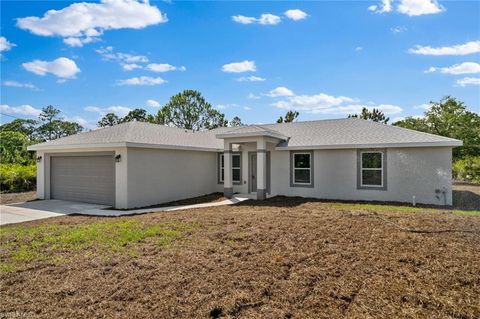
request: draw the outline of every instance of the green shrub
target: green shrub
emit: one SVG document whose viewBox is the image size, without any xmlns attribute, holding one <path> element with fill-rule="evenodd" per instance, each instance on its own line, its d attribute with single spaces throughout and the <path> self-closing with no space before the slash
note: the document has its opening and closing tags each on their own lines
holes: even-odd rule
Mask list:
<svg viewBox="0 0 480 319">
<path fill-rule="evenodd" d="M 480 156 L 467 156 L 465 159 L 458 160 L 453 163 L 452 170 L 453 176 L 455 180 L 457 180 L 476 183 L 480 183 Z"/>
<path fill-rule="evenodd" d="M 0 189 L 2 193 L 7 192 L 17 192 L 30 191 L 36 189 L 36 164 L 23 165 L 19 164 L 8 164 L 0 164 Z"/>
</svg>

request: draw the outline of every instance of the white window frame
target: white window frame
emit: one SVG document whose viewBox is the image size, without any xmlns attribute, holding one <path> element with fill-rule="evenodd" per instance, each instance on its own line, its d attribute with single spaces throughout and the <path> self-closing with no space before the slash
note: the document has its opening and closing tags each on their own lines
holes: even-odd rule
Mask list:
<svg viewBox="0 0 480 319">
<path fill-rule="evenodd" d="M 363 187 L 370 187 L 383 188 L 384 186 L 384 152 L 382 151 L 361 151 L 360 154 L 360 186 Z M 377 153 L 381 154 L 381 159 L 380 164 L 381 162 L 381 168 L 363 168 L 363 154 L 365 154 L 366 153 Z M 376 171 L 380 170 L 381 172 L 381 183 L 380 185 L 368 184 L 363 184 L 363 171 L 366 170 Z"/>
<path fill-rule="evenodd" d="M 295 185 L 312 185 L 312 153 L 310 152 L 293 152 L 292 155 L 292 184 Z M 295 165 L 295 155 L 308 155 L 309 157 L 309 161 L 310 167 L 308 168 L 296 168 Z M 309 171 L 309 181 L 308 183 L 296 182 L 295 179 L 295 170 L 306 170 L 308 169 Z"/>
<path fill-rule="evenodd" d="M 241 160 L 242 162 L 242 157 L 240 153 L 233 153 L 232 156 L 232 162 L 231 160 L 232 166 L 232 175 L 231 173 L 232 179 L 232 183 L 241 183 L 242 179 L 242 168 L 241 170 L 242 165 Z M 219 157 L 219 182 L 222 183 L 224 182 L 224 178 L 222 178 L 222 172 L 224 172 L 224 165 L 222 165 L 224 162 L 224 155 L 222 152 Z M 233 177 L 233 171 L 234 169 L 238 169 L 240 173 L 240 179 L 238 180 L 234 180 Z M 234 168 L 233 163 L 233 157 L 238 155 L 239 159 L 239 166 Z"/>
</svg>

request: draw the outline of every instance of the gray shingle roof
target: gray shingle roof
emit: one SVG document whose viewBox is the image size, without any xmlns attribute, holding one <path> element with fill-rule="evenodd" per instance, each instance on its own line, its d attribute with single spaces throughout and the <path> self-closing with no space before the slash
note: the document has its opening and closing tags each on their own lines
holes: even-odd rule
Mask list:
<svg viewBox="0 0 480 319">
<path fill-rule="evenodd" d="M 431 146 L 456 146 L 461 145 L 461 141 L 453 139 L 363 120 L 352 118 L 348 119 L 325 120 L 274 124 L 244 126 L 232 128 L 221 128 L 203 132 L 196 132 L 160 125 L 138 122 L 131 122 L 79 134 L 32 146 L 28 149 L 34 150 L 85 147 L 120 146 L 135 146 L 216 150 L 223 149 L 223 140 L 216 138 L 216 135 L 227 135 L 233 137 L 237 134 L 271 132 L 287 137 L 277 145 L 277 149 L 338 148 L 380 147 Z"/>
</svg>

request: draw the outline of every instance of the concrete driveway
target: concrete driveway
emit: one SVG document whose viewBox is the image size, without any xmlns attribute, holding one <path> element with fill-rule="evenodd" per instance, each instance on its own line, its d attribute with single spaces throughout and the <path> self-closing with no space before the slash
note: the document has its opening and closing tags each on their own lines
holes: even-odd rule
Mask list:
<svg viewBox="0 0 480 319">
<path fill-rule="evenodd" d="M 35 220 L 72 214 L 89 214 L 89 212 L 96 212 L 109 206 L 74 202 L 58 200 L 40 200 L 28 202 L 5 205 L 0 205 L 0 225 L 3 225 Z"/>
<path fill-rule="evenodd" d="M 239 194 L 230 199 L 216 202 L 212 202 L 189 205 L 164 207 L 127 210 L 122 210 L 106 209 L 110 206 L 83 203 L 59 200 L 42 200 L 6 205 L 0 205 L 0 225 L 4 225 L 54 217 L 72 214 L 77 214 L 93 216 L 104 216 L 115 217 L 129 215 L 142 214 L 152 212 L 170 211 L 199 208 L 216 206 L 231 205 L 249 199 L 249 195 L 243 195 Z"/>
</svg>

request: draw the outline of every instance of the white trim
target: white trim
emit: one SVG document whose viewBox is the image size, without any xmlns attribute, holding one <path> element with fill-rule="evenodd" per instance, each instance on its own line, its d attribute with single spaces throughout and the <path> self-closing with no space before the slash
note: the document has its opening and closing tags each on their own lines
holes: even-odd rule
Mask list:
<svg viewBox="0 0 480 319">
<path fill-rule="evenodd" d="M 289 138 L 281 134 L 273 132 L 266 131 L 264 132 L 258 132 L 238 133 L 227 133 L 217 134 L 214 136 L 218 139 L 232 138 L 243 137 L 264 137 L 262 136 L 272 137 L 281 140 L 285 140 Z"/>
<path fill-rule="evenodd" d="M 384 157 L 384 151 L 361 151 L 360 154 L 360 186 L 365 187 L 374 187 L 383 188 L 384 172 L 384 167 L 383 163 Z M 381 154 L 381 159 L 380 164 L 381 162 L 381 167 L 379 168 L 363 168 L 363 154 L 365 154 L 366 153 L 377 153 Z M 364 170 L 377 171 L 381 171 L 381 183 L 380 185 L 370 184 L 363 184 L 363 172 Z"/>
<path fill-rule="evenodd" d="M 293 158 L 292 163 L 292 181 L 293 185 L 312 185 L 312 157 L 310 152 L 293 152 L 292 155 Z M 307 168 L 296 168 L 295 165 L 295 155 L 308 155 L 309 157 L 309 167 Z M 307 183 L 296 182 L 295 179 L 295 170 L 308 170 L 309 172 L 309 182 Z"/>
<path fill-rule="evenodd" d="M 232 172 L 232 182 L 235 182 L 240 183 L 242 180 L 241 172 L 242 172 L 241 154 L 232 154 L 232 168 L 231 166 Z M 219 164 L 220 162 L 219 169 L 219 182 L 222 183 L 224 182 L 224 178 L 222 178 L 222 171 L 224 171 L 224 164 L 222 167 L 222 159 L 224 158 L 224 154 L 219 154 L 220 158 Z M 233 170 L 236 169 L 240 171 L 240 179 L 238 180 L 234 180 L 233 177 Z M 240 157 L 239 162 L 240 166 L 236 167 L 233 166 L 233 157 L 236 156 Z"/>
</svg>

